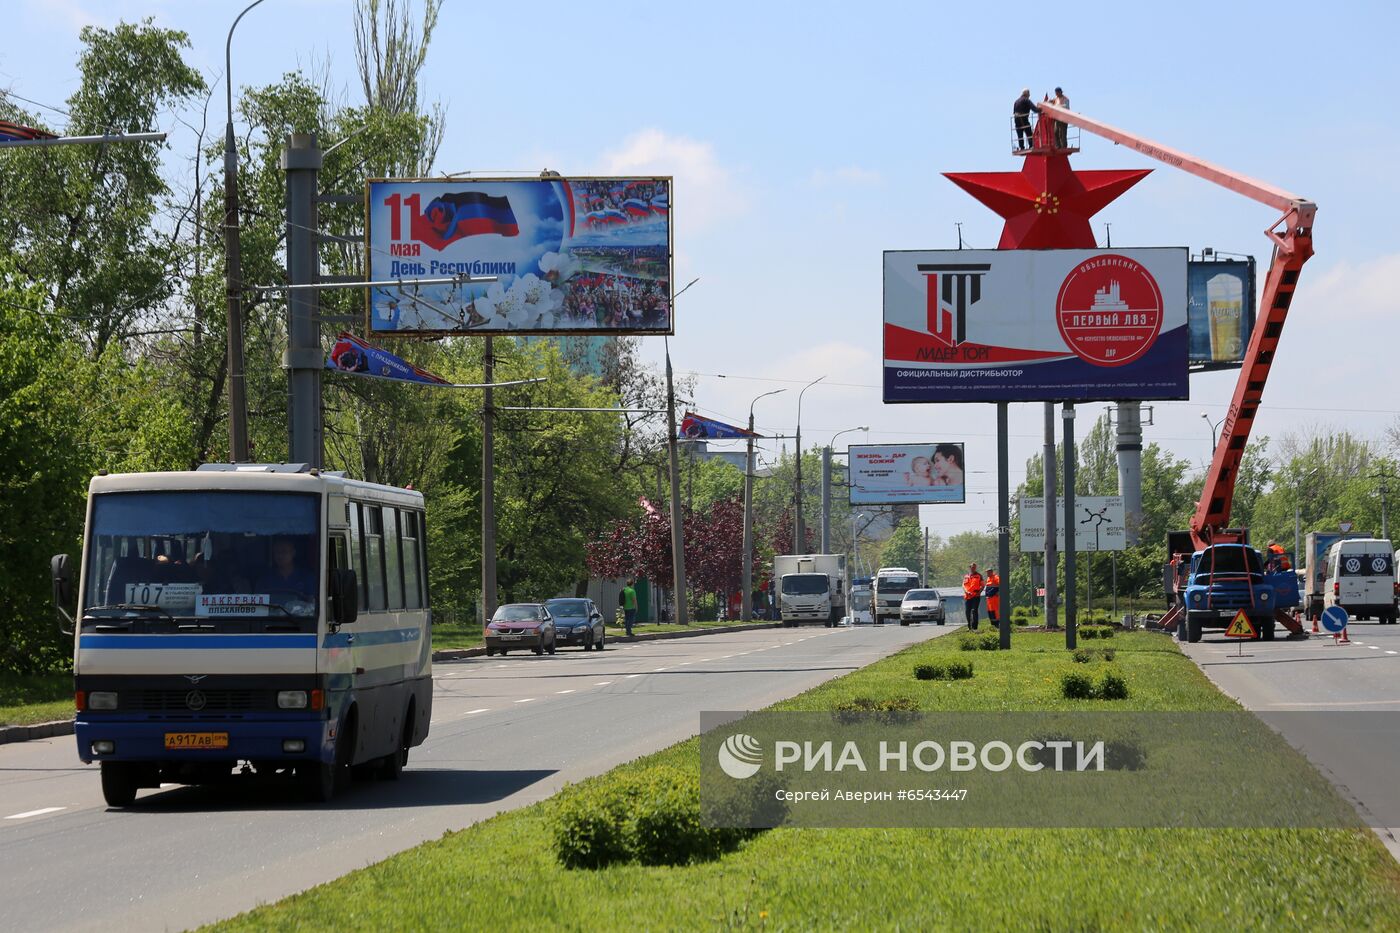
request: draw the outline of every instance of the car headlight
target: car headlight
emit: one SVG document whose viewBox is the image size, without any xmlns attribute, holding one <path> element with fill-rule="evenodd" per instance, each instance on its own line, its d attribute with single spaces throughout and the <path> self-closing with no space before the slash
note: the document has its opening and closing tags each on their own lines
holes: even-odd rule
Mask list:
<svg viewBox="0 0 1400 933">
<path fill-rule="evenodd" d="M 280 709 L 306 709 L 308 702 L 308 695 L 306 691 L 292 690 L 288 691 L 278 691 L 277 698 L 277 704 Z"/>
<path fill-rule="evenodd" d="M 1202 599 L 1202 594 L 1198 593 L 1192 594 L 1192 602 L 1199 604 Z"/>
<path fill-rule="evenodd" d="M 118 693 L 109 691 L 94 691 L 87 694 L 87 707 L 91 710 L 116 710 Z"/>
<path fill-rule="evenodd" d="M 1270 599 L 1270 595 L 1267 591 L 1261 593 L 1259 599 L 1260 597 L 1261 602 L 1266 602 Z"/>
</svg>

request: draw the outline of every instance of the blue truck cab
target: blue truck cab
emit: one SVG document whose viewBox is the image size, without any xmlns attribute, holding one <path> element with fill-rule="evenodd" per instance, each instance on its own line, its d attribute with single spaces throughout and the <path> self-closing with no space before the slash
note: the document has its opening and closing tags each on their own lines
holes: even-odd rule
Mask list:
<svg viewBox="0 0 1400 933">
<path fill-rule="evenodd" d="M 1199 642 L 1204 629 L 1225 629 L 1240 609 L 1244 609 L 1262 640 L 1273 640 L 1276 631 L 1275 610 L 1299 605 L 1299 595 L 1296 576 L 1290 571 L 1268 572 L 1260 552 L 1252 547 L 1239 543 L 1222 543 L 1209 546 L 1193 554 L 1184 595 L 1187 640 L 1192 643 Z"/>
</svg>

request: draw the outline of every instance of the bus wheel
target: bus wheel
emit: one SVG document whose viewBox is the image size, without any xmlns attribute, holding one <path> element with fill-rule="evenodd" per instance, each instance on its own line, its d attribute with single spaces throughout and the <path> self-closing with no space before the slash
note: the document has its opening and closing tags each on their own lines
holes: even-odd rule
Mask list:
<svg viewBox="0 0 1400 933">
<path fill-rule="evenodd" d="M 103 761 L 100 767 L 103 796 L 108 805 L 114 807 L 128 807 L 134 803 L 137 789 L 137 780 L 135 769 L 130 762 Z"/>
<path fill-rule="evenodd" d="M 410 704 L 404 723 L 399 747 L 395 751 L 381 759 L 380 772 L 379 776 L 383 779 L 389 781 L 397 781 L 401 776 L 403 769 L 406 765 L 412 740 L 415 711 L 414 707 Z"/>
</svg>

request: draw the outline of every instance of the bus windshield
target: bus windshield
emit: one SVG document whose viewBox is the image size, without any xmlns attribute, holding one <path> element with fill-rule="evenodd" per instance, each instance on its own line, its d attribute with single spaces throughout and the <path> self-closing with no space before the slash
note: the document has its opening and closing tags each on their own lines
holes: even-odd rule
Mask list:
<svg viewBox="0 0 1400 933">
<path fill-rule="evenodd" d="M 865 611 L 871 609 L 872 593 L 866 590 L 851 592 L 851 605 L 853 610 L 858 611 Z"/>
<path fill-rule="evenodd" d="M 83 613 L 106 623 L 112 618 L 196 619 L 218 629 L 218 620 L 263 619 L 314 631 L 320 589 L 319 498 L 314 494 L 199 490 L 102 493 L 94 497 L 90 522 Z"/>
</svg>

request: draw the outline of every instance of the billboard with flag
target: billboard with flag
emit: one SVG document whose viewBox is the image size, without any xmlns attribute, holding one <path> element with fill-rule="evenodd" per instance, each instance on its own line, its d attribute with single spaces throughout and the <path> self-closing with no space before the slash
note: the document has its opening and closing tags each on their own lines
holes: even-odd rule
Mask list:
<svg viewBox="0 0 1400 933">
<path fill-rule="evenodd" d="M 370 281 L 402 283 L 369 288 L 366 334 L 433 334 L 466 333 L 560 334 L 587 332 L 611 334 L 672 334 L 671 178 L 573 178 L 371 180 L 367 186 L 367 268 Z M 456 283 L 422 284 L 414 280 L 463 277 Z M 470 283 L 466 277 L 496 277 L 493 283 Z"/>
<path fill-rule="evenodd" d="M 1057 401 L 1186 399 L 1188 392 L 1187 250 L 1183 248 L 1135 248 L 1131 249 L 890 251 L 884 253 L 884 402 Z"/>
<path fill-rule="evenodd" d="M 391 352 L 371 344 L 349 333 L 342 332 L 338 337 L 325 363 L 325 369 L 368 377 L 414 382 L 429 385 L 451 385 L 446 380 L 409 363 Z"/>
<path fill-rule="evenodd" d="M 679 428 L 679 438 L 684 439 L 700 440 L 705 439 L 723 439 L 746 438 L 750 436 L 758 437 L 745 429 L 715 420 L 703 417 L 692 412 L 686 412 Z"/>
</svg>

